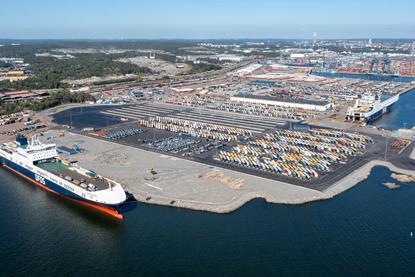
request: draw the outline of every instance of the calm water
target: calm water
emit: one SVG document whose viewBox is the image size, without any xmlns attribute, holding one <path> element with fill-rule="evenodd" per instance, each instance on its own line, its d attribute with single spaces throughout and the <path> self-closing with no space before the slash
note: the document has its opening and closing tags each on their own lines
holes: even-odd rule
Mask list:
<svg viewBox="0 0 415 277">
<path fill-rule="evenodd" d="M 385 127 L 390 129 L 407 128 L 411 128 L 415 126 L 415 89 L 414 89 L 403 95 L 401 95 L 399 101 L 395 103 L 390 112 L 384 115 L 378 120 L 373 123 L 373 125 Z"/>
<path fill-rule="evenodd" d="M 346 276 L 375 274 L 408 276 L 415 274 L 415 238 L 410 238 L 410 231 L 415 232 L 415 184 L 407 184 L 393 191 L 383 187 L 382 182 L 389 179 L 390 172 L 383 168 L 375 168 L 369 179 L 332 200 L 296 206 L 272 205 L 259 200 L 253 201 L 234 213 L 221 215 L 141 204 L 127 215 L 125 221 L 117 222 L 61 200 L 23 181 L 2 169 L 0 171 L 0 214 L 2 221 L 0 232 L 0 270 L 3 276 L 20 275 L 63 275 L 68 276 L 89 274 L 107 276 L 125 275 L 140 276 L 171 275 L 226 276 L 273 275 Z"/>
<path fill-rule="evenodd" d="M 399 101 L 393 106 L 391 112 L 383 116 L 371 124 L 380 127 L 384 127 L 389 129 L 410 128 L 415 127 L 415 88 L 407 93 L 401 96 Z M 415 82 L 415 78 L 407 77 L 398 77 L 366 75 L 351 74 L 341 73 L 323 73 L 315 72 L 314 75 L 326 77 L 339 78 L 351 78 L 364 79 L 378 81 L 408 82 Z"/>
<path fill-rule="evenodd" d="M 114 276 L 129 274 L 133 276 L 180 275 L 216 276 L 293 275 L 323 276 L 384 275 L 414 276 L 415 272 L 415 237 L 411 238 L 410 233 L 415 231 L 415 184 L 402 184 L 401 188 L 392 191 L 381 185 L 385 181 L 391 181 L 388 169 L 377 167 L 367 180 L 350 190 L 331 200 L 295 206 L 273 205 L 260 200 L 253 201 L 231 214 L 221 215 L 164 207 L 139 204 L 134 210 L 127 213 L 124 221 L 118 222 L 89 210 L 57 198 L 29 184 L 0 168 L 0 272 L 2 276 L 52 275 L 77 276 L 87 275 Z M 404 95 L 395 107 L 394 111 L 375 124 L 401 127 L 403 122 L 414 124 L 415 92 Z M 98 124 L 96 118 L 88 116 L 90 126 Z M 73 124 L 77 126 L 78 116 L 74 113 Z M 116 123 L 110 118 L 106 124 Z"/>
</svg>

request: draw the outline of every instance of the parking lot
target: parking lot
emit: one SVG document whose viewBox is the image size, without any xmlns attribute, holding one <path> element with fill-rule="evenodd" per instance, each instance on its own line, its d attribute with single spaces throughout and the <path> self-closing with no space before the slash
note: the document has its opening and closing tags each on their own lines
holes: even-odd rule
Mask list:
<svg viewBox="0 0 415 277">
<path fill-rule="evenodd" d="M 272 118 L 251 116 L 220 111 L 214 111 L 146 102 L 140 105 L 117 106 L 97 109 L 93 112 L 87 112 L 87 118 L 81 114 L 72 117 L 77 126 L 71 131 L 80 133 L 83 127 L 98 126 L 95 130 L 100 129 L 100 137 L 105 140 L 113 140 L 104 136 L 105 134 L 128 130 L 143 130 L 126 136 L 118 136 L 117 143 L 128 145 L 154 152 L 188 159 L 216 166 L 319 190 L 326 188 L 355 169 L 372 159 L 384 159 L 385 139 L 373 133 L 374 144 L 368 140 L 356 153 L 354 146 L 343 147 L 339 143 L 345 143 L 344 132 L 320 127 L 305 125 L 299 129 L 300 124 Z M 387 159 L 392 160 L 397 164 L 404 165 L 408 162 L 396 151 L 390 147 Z M 352 141 L 354 132 L 349 131 Z M 92 119 L 98 124 L 90 124 Z M 324 132 L 333 132 L 330 135 Z"/>
<path fill-rule="evenodd" d="M 135 120 L 141 120 L 149 118 L 149 117 L 166 116 L 173 118 L 211 124 L 219 124 L 223 126 L 245 129 L 259 133 L 269 129 L 272 129 L 278 126 L 283 126 L 288 123 L 286 120 L 273 118 L 266 118 L 258 116 L 233 113 L 221 111 L 191 108 L 165 104 L 159 103 L 152 103 L 148 102 L 138 105 L 134 105 L 101 111 L 102 114 L 110 116 L 114 116 L 134 121 Z"/>
</svg>

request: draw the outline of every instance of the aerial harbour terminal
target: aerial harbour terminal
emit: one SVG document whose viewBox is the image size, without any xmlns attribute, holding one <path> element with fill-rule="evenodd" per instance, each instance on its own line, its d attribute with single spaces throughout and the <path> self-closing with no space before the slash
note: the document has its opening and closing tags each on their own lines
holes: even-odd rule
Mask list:
<svg viewBox="0 0 415 277">
<path fill-rule="evenodd" d="M 333 76 L 322 71 L 319 62 L 329 59 L 328 53 L 308 50 L 304 54 L 282 49 L 280 58 L 220 55 L 221 51 L 235 46 L 218 47 L 209 44 L 196 46 L 188 50 L 215 54 L 208 58 L 221 64 L 222 68 L 205 72 L 183 75 L 189 60 L 194 64 L 206 63 L 205 56 L 176 56 L 176 63 L 156 59 L 169 53 L 151 50 L 148 57 L 125 58 L 121 62 L 138 63 L 153 67 L 153 74 L 135 79 L 100 79 L 98 84 L 90 83 L 97 79 L 69 80 L 72 95 L 86 94 L 92 97 L 85 103 L 69 104 L 52 108 L 39 113 L 19 112 L 3 116 L 0 120 L 2 125 L 1 140 L 5 143 L 0 151 L 3 165 L 34 183 L 65 198 L 123 219 L 124 204 L 132 199 L 145 203 L 223 213 L 233 211 L 253 198 L 263 198 L 272 203 L 298 204 L 331 198 L 365 179 L 373 166 L 384 165 L 401 174 L 415 175 L 410 156 L 415 136 L 414 129 L 390 130 L 372 125 L 392 110 L 401 97 L 415 88 L 415 82 Z M 12 142 L 15 136 L 23 134 L 32 139 L 30 144 Z M 33 151 L 52 155 L 38 159 L 23 158 Z M 57 49 L 66 55 L 74 55 L 83 49 Z M 29 94 L 49 97 L 48 91 Z"/>
<path fill-rule="evenodd" d="M 415 276 L 415 230 L 415 0 L 280 1 L 262 0 L 192 1 L 72 0 L 65 1 L 3 1 L 0 23 L 0 249 L 0 271 L 3 276 L 199 276 Z"/>
</svg>

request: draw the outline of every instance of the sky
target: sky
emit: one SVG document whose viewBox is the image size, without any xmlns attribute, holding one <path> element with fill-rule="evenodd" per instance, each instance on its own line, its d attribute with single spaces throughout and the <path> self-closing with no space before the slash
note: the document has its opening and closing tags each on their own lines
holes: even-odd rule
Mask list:
<svg viewBox="0 0 415 277">
<path fill-rule="evenodd" d="M 18 1 L 4 1 L 0 6 L 0 38 L 27 39 L 68 39 L 89 38 L 93 39 L 164 38 L 206 39 L 211 38 L 312 38 L 313 31 L 317 33 L 319 39 L 350 38 L 415 38 L 415 0 L 345 0 L 341 1 L 333 0 L 254 0 L 169 0 L 72 0 L 68 1 L 50 0 L 20 0 Z"/>
</svg>

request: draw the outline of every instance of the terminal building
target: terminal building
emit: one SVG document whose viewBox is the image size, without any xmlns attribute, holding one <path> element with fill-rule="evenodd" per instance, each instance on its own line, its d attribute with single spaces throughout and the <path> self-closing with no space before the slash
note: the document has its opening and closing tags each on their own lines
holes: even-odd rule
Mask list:
<svg viewBox="0 0 415 277">
<path fill-rule="evenodd" d="M 327 101 L 299 100 L 301 99 L 288 99 L 270 96 L 246 95 L 242 96 L 237 96 L 231 97 L 231 101 L 237 101 L 241 102 L 262 104 L 278 106 L 290 108 L 302 109 L 306 110 L 317 111 L 326 111 L 332 109 L 334 106 L 334 104 Z"/>
</svg>

